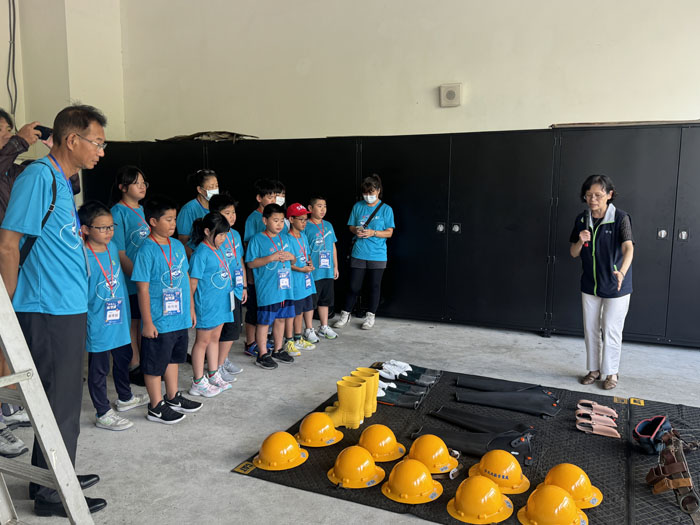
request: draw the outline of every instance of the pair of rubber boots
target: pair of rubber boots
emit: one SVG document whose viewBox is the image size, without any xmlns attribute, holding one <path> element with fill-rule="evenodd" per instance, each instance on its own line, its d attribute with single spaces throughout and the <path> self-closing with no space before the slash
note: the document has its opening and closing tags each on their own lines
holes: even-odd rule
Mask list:
<svg viewBox="0 0 700 525">
<path fill-rule="evenodd" d="M 338 400 L 333 406 L 325 409 L 336 428 L 342 426 L 351 429 L 355 429 L 362 425 L 365 419 L 370 417 L 377 411 L 377 395 L 379 379 L 379 373 L 377 369 L 359 367 L 348 376 L 344 376 L 337 384 Z"/>
</svg>

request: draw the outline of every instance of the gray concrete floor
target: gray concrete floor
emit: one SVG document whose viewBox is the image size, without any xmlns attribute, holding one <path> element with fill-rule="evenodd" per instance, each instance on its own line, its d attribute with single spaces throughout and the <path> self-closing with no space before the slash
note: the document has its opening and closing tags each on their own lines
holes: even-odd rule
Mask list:
<svg viewBox="0 0 700 525">
<path fill-rule="evenodd" d="M 123 433 L 101 430 L 94 427 L 94 410 L 85 388 L 77 463 L 78 473 L 98 473 L 103 481 L 85 492 L 87 496 L 107 498 L 108 508 L 92 516 L 97 524 L 185 524 L 202 519 L 210 523 L 360 523 L 377 520 L 395 523 L 414 523 L 422 520 L 233 474 L 229 471 L 256 451 L 264 438 L 274 431 L 286 429 L 335 392 L 335 381 L 356 367 L 394 358 L 428 367 L 522 381 L 575 390 L 603 392 L 599 384 L 585 388 L 576 381 L 585 370 L 584 346 L 581 338 L 559 336 L 547 339 L 530 333 L 378 318 L 374 331 L 361 331 L 355 319 L 335 341 L 322 341 L 315 350 L 308 351 L 291 366 L 281 366 L 275 371 L 261 371 L 242 352 L 242 342 L 233 346 L 232 359 L 245 369 L 233 389 L 205 402 L 203 409 L 176 426 L 166 426 L 146 421 L 143 408 L 125 413 L 136 425 Z M 624 343 L 620 384 L 613 394 L 700 406 L 700 350 Z M 8 478 L 8 485 L 21 520 L 28 523 L 67 523 L 63 519 L 34 517 L 25 484 Z M 183 365 L 180 372 L 181 389 L 189 389 L 191 367 Z M 32 441 L 31 429 L 20 429 L 17 434 L 30 445 Z"/>
</svg>

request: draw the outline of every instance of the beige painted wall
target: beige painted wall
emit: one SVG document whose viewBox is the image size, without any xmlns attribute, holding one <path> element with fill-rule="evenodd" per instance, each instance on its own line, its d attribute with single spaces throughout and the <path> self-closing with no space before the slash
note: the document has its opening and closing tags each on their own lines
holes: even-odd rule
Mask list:
<svg viewBox="0 0 700 525">
<path fill-rule="evenodd" d="M 429 133 L 545 127 L 554 122 L 672 119 L 700 118 L 700 68 L 696 67 L 700 38 L 700 3 L 694 0 L 628 0 L 575 2 L 571 0 L 445 0 L 430 2 L 423 0 L 201 0 L 121 0 L 124 53 L 125 112 L 129 139 L 142 139 L 205 130 L 227 129 L 269 138 L 346 135 Z M 465 88 L 464 105 L 458 108 L 439 108 L 436 87 L 447 82 L 462 82 Z"/>
</svg>

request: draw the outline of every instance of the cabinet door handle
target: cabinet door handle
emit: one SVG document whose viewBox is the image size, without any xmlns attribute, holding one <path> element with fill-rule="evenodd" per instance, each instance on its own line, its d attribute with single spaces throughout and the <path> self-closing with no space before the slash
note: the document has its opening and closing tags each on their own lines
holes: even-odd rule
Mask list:
<svg viewBox="0 0 700 525">
<path fill-rule="evenodd" d="M 667 238 L 668 234 L 667 230 L 660 228 L 661 229 L 657 229 L 657 239 L 662 240 Z"/>
<path fill-rule="evenodd" d="M 687 241 L 689 237 L 689 232 L 686 230 L 679 230 L 678 235 L 678 240 L 681 241 Z"/>
<path fill-rule="evenodd" d="M 443 222 L 440 222 L 436 223 L 436 231 L 439 233 L 445 233 L 446 229 L 446 224 Z"/>
<path fill-rule="evenodd" d="M 451 227 L 451 229 L 452 233 L 459 234 L 462 232 L 461 223 L 453 223 Z"/>
</svg>

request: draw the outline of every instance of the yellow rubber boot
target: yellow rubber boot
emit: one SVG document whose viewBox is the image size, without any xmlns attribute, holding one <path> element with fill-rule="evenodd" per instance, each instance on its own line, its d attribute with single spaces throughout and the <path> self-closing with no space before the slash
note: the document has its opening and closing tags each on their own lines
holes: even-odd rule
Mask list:
<svg viewBox="0 0 700 525">
<path fill-rule="evenodd" d="M 379 372 L 377 369 L 362 367 L 358 367 L 351 375 L 358 377 L 362 377 L 366 379 L 371 379 L 371 384 L 368 388 L 368 397 L 365 402 L 371 410 L 371 412 L 368 416 L 367 405 L 365 409 L 365 417 L 369 417 L 377 411 L 377 397 L 379 378 Z"/>
<path fill-rule="evenodd" d="M 327 407 L 325 411 L 332 421 L 335 427 L 343 426 L 349 429 L 357 429 L 363 423 L 365 385 L 355 382 L 341 380 L 337 382 L 337 389 L 339 401 L 338 406 Z"/>
<path fill-rule="evenodd" d="M 370 384 L 368 380 L 364 378 L 350 375 L 342 377 L 342 381 L 343 380 L 359 384 L 363 386 L 362 402 L 359 410 L 360 412 L 360 418 L 363 422 L 360 424 L 364 423 L 365 413 L 365 409 L 366 399 L 369 393 Z"/>
</svg>

